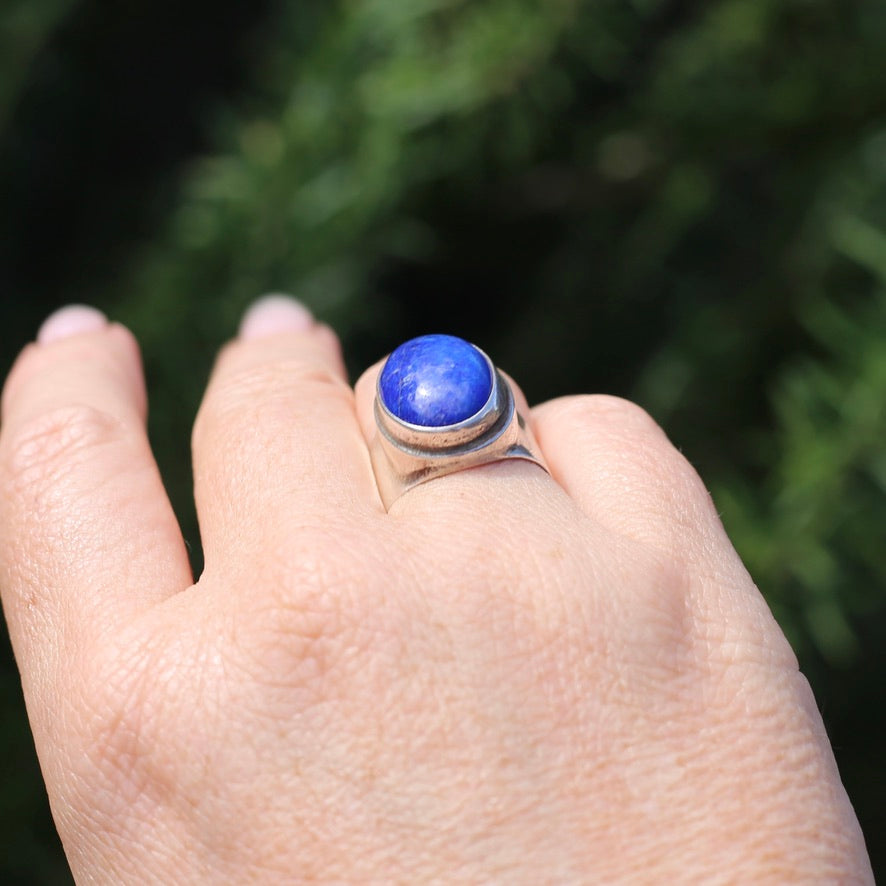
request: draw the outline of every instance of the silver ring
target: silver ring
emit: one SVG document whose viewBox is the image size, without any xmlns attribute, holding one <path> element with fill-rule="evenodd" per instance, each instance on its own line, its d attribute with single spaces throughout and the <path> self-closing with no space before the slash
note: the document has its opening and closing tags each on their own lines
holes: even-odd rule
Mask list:
<svg viewBox="0 0 886 886">
<path fill-rule="evenodd" d="M 377 432 L 369 450 L 381 497 L 386 509 L 402 494 L 415 486 L 450 473 L 493 462 L 511 459 L 527 460 L 548 471 L 524 417 L 519 414 L 510 385 L 481 349 L 453 336 L 434 335 L 411 340 L 392 352 L 379 375 L 374 407 Z"/>
</svg>

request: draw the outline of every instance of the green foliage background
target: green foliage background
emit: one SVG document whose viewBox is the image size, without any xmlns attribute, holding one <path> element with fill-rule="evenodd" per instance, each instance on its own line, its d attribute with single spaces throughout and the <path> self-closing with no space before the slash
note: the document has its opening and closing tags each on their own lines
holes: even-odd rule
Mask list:
<svg viewBox="0 0 886 886">
<path fill-rule="evenodd" d="M 92 302 L 135 329 L 143 345 L 152 397 L 151 434 L 198 569 L 199 541 L 190 496 L 187 435 L 213 355 L 251 299 L 272 289 L 293 292 L 340 331 L 354 374 L 412 333 L 453 331 L 478 342 L 520 380 L 532 401 L 577 391 L 606 391 L 635 398 L 655 416 L 706 478 L 735 543 L 792 641 L 812 682 L 879 872 L 884 868 L 886 617 L 886 7 L 881 0 L 595 0 L 375 0 L 154 3 L 102 4 L 88 0 L 7 0 L 0 12 L 0 302 L 4 367 L 50 309 L 70 301 Z M 0 798 L 0 876 L 5 884 L 67 882 L 32 752 L 12 658 L 7 653 L 0 683 L 4 782 Z"/>
</svg>

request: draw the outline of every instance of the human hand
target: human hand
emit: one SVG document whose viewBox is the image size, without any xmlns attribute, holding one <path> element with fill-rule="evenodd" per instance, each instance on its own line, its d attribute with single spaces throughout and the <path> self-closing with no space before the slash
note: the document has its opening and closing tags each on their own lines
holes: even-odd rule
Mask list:
<svg viewBox="0 0 886 886">
<path fill-rule="evenodd" d="M 350 390 L 334 335 L 293 302 L 260 302 L 218 360 L 193 432 L 195 494 L 207 567 L 196 583 L 144 432 L 146 399 L 136 343 L 128 331 L 83 308 L 54 316 L 16 363 L 5 386 L 0 440 L 0 588 L 53 813 L 73 871 L 82 883 L 760 883 L 871 883 L 871 868 L 811 692 L 784 637 L 732 548 L 698 475 L 644 412 L 610 397 L 571 397 L 543 404 L 529 414 L 551 475 L 528 463 L 500 463 L 440 477 L 399 497 L 387 514 L 380 502 L 367 450 L 377 365 Z"/>
</svg>

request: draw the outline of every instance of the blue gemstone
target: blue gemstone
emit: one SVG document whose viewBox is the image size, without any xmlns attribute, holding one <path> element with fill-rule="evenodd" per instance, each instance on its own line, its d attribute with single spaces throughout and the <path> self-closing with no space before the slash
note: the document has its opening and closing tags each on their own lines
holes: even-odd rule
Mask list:
<svg viewBox="0 0 886 886">
<path fill-rule="evenodd" d="M 379 385 L 382 402 L 392 414 L 405 422 L 426 427 L 439 427 L 458 423 L 476 414 L 486 403 L 492 391 L 493 380 L 489 365 L 483 354 L 471 344 L 459 338 L 447 335 L 436 334 L 422 336 L 406 342 L 391 353 L 381 373 Z"/>
</svg>

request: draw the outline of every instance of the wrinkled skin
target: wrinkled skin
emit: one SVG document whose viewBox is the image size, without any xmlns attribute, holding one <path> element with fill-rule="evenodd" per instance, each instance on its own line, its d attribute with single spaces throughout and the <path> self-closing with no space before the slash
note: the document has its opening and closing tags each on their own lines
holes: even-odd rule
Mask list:
<svg viewBox="0 0 886 886">
<path fill-rule="evenodd" d="M 259 305 L 219 358 L 196 422 L 193 440 L 195 492 L 207 567 L 196 583 L 146 439 L 144 386 L 136 343 L 127 330 L 94 317 L 26 348 L 5 385 L 0 443 L 0 587 L 53 813 L 78 883 L 253 883 L 871 883 L 861 831 L 845 794 L 817 708 L 792 652 L 732 547 L 699 476 L 646 414 L 627 402 L 603 396 L 568 397 L 538 406 L 528 414 L 552 475 L 528 463 L 499 464 L 453 474 L 411 490 L 384 512 L 367 451 L 376 365 L 351 390 L 334 335 L 291 304 Z"/>
</svg>

